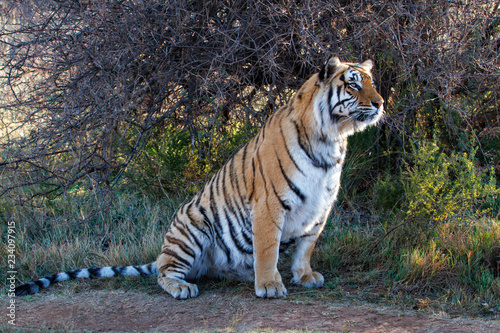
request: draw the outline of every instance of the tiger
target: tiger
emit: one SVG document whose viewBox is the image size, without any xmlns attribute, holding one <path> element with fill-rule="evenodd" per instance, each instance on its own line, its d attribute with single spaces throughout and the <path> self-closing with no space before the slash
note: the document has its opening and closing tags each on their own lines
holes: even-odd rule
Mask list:
<svg viewBox="0 0 500 333">
<path fill-rule="evenodd" d="M 219 171 L 215 173 L 193 197 L 177 211 L 164 237 L 161 250 L 155 262 L 139 266 L 123 266 L 79 269 L 53 275 L 16 287 L 16 295 L 33 294 L 53 283 L 75 278 L 148 275 L 155 275 L 161 288 L 178 300 L 199 296 L 198 286 L 192 282 L 200 277 L 225 278 L 243 281 L 253 281 L 256 297 L 279 298 L 288 294 L 277 267 L 280 251 L 293 245 L 291 264 L 292 283 L 308 288 L 318 288 L 324 285 L 324 276 L 311 268 L 311 256 L 319 236 L 323 230 L 339 191 L 341 174 L 347 150 L 347 137 L 379 122 L 384 114 L 384 100 L 374 87 L 372 74 L 373 60 L 367 60 L 361 63 L 341 62 L 337 56 L 331 56 L 317 73 L 311 76 L 292 97 L 287 105 L 280 108 L 269 117 L 255 137 L 234 154 Z"/>
</svg>

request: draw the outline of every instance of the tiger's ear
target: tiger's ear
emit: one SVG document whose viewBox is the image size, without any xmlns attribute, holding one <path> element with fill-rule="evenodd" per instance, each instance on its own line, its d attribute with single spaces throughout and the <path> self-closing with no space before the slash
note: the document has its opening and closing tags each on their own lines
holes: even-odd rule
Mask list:
<svg viewBox="0 0 500 333">
<path fill-rule="evenodd" d="M 334 56 L 331 56 L 325 64 L 324 64 L 319 73 L 319 82 L 324 82 L 326 81 L 335 73 L 336 69 L 341 63 L 338 57 Z"/>
<path fill-rule="evenodd" d="M 372 60 L 367 60 L 360 64 L 361 67 L 370 72 L 372 70 L 373 66 L 374 65 Z"/>
</svg>

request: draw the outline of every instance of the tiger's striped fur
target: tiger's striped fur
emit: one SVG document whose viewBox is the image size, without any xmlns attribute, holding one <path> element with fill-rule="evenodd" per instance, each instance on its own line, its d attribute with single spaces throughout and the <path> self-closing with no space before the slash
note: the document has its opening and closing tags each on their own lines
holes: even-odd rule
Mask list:
<svg viewBox="0 0 500 333">
<path fill-rule="evenodd" d="M 271 116 L 257 135 L 231 158 L 204 186 L 190 201 L 179 209 L 164 238 L 161 252 L 156 261 L 157 272 L 149 266 L 148 272 L 158 273 L 158 284 L 175 298 L 184 299 L 198 296 L 198 286 L 187 281 L 203 276 L 224 277 L 255 281 L 255 291 L 258 297 L 284 297 L 287 292 L 277 268 L 280 246 L 295 244 L 292 262 L 292 282 L 308 287 L 321 287 L 324 282 L 323 276 L 310 267 L 310 258 L 317 239 L 323 229 L 339 189 L 341 171 L 346 153 L 348 136 L 378 122 L 383 114 L 383 100 L 372 85 L 371 71 L 373 63 L 369 60 L 359 64 L 343 63 L 336 57 L 331 57 L 319 73 L 314 75 L 302 86 L 289 103 Z M 46 283 L 41 279 L 33 283 L 43 288 Z M 124 274 L 133 269 L 120 268 Z M 94 276 L 101 276 L 98 270 L 94 269 Z"/>
<path fill-rule="evenodd" d="M 161 253 L 157 259 L 159 273 L 158 283 L 175 298 L 187 298 L 197 296 L 198 291 L 196 286 L 185 281 L 204 275 L 217 276 L 230 276 L 240 279 L 251 279 L 255 273 L 255 290 L 258 297 L 283 297 L 287 292 L 277 268 L 280 244 L 296 243 L 292 266 L 293 282 L 308 287 L 319 287 L 323 285 L 323 276 L 310 268 L 310 257 L 316 241 L 323 228 L 339 189 L 341 171 L 347 148 L 347 136 L 377 122 L 383 113 L 383 100 L 372 85 L 371 73 L 372 61 L 367 61 L 361 64 L 342 63 L 334 56 L 327 63 L 320 73 L 313 76 L 305 83 L 289 103 L 271 116 L 257 135 L 222 167 L 193 199 L 180 209 L 165 237 Z"/>
</svg>

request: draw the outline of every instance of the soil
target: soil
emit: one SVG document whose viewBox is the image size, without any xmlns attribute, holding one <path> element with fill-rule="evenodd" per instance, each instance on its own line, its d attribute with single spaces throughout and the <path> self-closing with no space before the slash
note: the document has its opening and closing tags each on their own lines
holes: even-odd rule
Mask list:
<svg viewBox="0 0 500 333">
<path fill-rule="evenodd" d="M 284 299 L 257 299 L 251 291 L 237 292 L 215 290 L 204 292 L 197 298 L 181 301 L 176 300 L 165 294 L 150 294 L 131 291 L 111 290 L 100 291 L 64 292 L 55 294 L 46 292 L 24 298 L 16 298 L 16 327 L 30 328 L 90 330 L 95 331 L 160 331 L 177 332 L 200 331 L 275 331 L 298 330 L 340 332 L 500 332 L 500 321 L 465 318 L 450 318 L 445 315 L 432 314 L 411 310 L 402 310 L 395 307 L 326 301 L 322 300 L 304 300 L 300 297 L 290 296 Z M 1 309 L 6 309 L 8 299 L 2 296 L 0 303 Z M 6 316 L 1 315 L 0 326 L 6 326 Z"/>
</svg>

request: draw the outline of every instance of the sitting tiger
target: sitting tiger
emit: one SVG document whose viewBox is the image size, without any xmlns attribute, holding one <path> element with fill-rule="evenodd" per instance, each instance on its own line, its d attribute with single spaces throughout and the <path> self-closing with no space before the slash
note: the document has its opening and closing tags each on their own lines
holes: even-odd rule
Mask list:
<svg viewBox="0 0 500 333">
<path fill-rule="evenodd" d="M 324 280 L 323 275 L 312 270 L 310 263 L 311 254 L 339 191 L 341 171 L 346 154 L 348 136 L 378 122 L 384 112 L 382 98 L 373 86 L 371 71 L 374 63 L 370 60 L 358 64 L 341 62 L 338 57 L 330 57 L 319 72 L 307 80 L 287 105 L 281 108 L 270 117 L 257 135 L 234 155 L 175 216 L 164 238 L 161 252 L 155 262 L 141 266 L 111 267 L 81 269 L 53 275 L 16 287 L 16 295 L 33 294 L 53 283 L 73 278 L 106 277 L 118 275 L 156 275 L 160 286 L 178 300 L 196 297 L 199 293 L 197 285 L 187 282 L 202 276 L 235 278 L 241 280 L 254 280 L 257 297 L 285 297 L 287 292 L 277 268 L 280 246 L 294 244 L 295 248 L 292 258 L 292 282 L 310 288 L 322 287 Z"/>
</svg>

